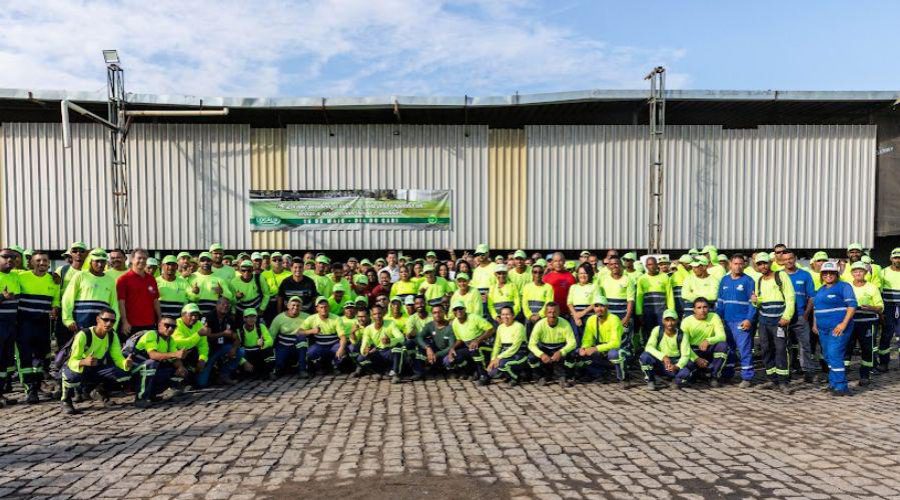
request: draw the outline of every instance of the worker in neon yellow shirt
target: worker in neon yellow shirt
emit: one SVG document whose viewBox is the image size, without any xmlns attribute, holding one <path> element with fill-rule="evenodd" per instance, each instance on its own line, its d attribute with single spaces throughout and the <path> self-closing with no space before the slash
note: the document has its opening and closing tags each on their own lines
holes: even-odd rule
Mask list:
<svg viewBox="0 0 900 500">
<path fill-rule="evenodd" d="M 551 377 L 555 375 L 562 387 L 570 387 L 573 381 L 575 362 L 575 350 L 577 345 L 574 333 L 569 322 L 560 318 L 560 306 L 554 302 L 550 302 L 546 307 L 546 317 L 536 323 L 530 335 L 528 346 L 530 352 L 528 363 L 532 370 L 541 375 L 538 385 L 545 385 L 551 381 Z"/>
<path fill-rule="evenodd" d="M 508 269 L 508 280 L 515 285 L 521 290 L 524 286 L 532 281 L 531 274 L 531 268 L 526 264 L 527 256 L 523 250 L 517 250 L 513 256 L 513 266 Z"/>
<path fill-rule="evenodd" d="M 391 377 L 392 383 L 397 384 L 401 382 L 400 376 L 403 364 L 404 348 L 404 337 L 394 324 L 386 323 L 384 319 L 385 311 L 378 305 L 372 307 L 371 314 L 372 320 L 370 324 L 363 329 L 363 338 L 358 359 L 358 366 L 353 375 L 358 377 L 370 370 Z"/>
<path fill-rule="evenodd" d="M 474 253 L 477 264 L 472 270 L 470 285 L 481 295 L 484 310 L 486 310 L 487 302 L 487 295 L 491 287 L 497 282 L 494 274 L 497 264 L 491 260 L 489 253 L 489 248 L 487 244 L 478 244 Z"/>
<path fill-rule="evenodd" d="M 720 279 L 709 274 L 709 262 L 706 257 L 701 257 L 696 258 L 691 264 L 692 272 L 685 280 L 682 287 L 682 294 L 683 306 L 685 317 L 689 316 L 694 313 L 691 308 L 695 299 L 702 297 L 706 299 L 711 310 L 715 312 L 715 303 L 718 298 L 719 283 Z"/>
<path fill-rule="evenodd" d="M 578 353 L 581 358 L 587 360 L 587 374 L 595 380 L 606 375 L 609 370 L 613 370 L 619 383 L 624 383 L 626 379 L 625 354 L 620 348 L 624 330 L 618 316 L 609 313 L 607 298 L 597 292 L 593 299 L 593 314 L 585 319 L 585 329 Z"/>
<path fill-rule="evenodd" d="M 619 317 L 624 329 L 622 349 L 626 351 L 626 356 L 631 356 L 640 346 L 634 344 L 638 337 L 633 335 L 633 319 L 636 298 L 635 283 L 625 275 L 617 257 L 609 257 L 608 262 L 609 273 L 600 279 L 598 290 L 608 299 L 609 312 Z"/>
<path fill-rule="evenodd" d="M 692 315 L 683 319 L 681 323 L 681 329 L 688 340 L 692 349 L 689 355 L 689 362 L 676 374 L 675 381 L 677 388 L 682 388 L 691 381 L 695 372 L 700 369 L 707 369 L 710 374 L 710 387 L 718 387 L 729 350 L 723 322 L 717 314 L 710 311 L 710 302 L 702 296 L 698 296 L 692 304 Z"/>
<path fill-rule="evenodd" d="M 470 286 L 470 278 L 468 274 L 459 272 L 456 276 L 456 281 L 458 288 L 451 297 L 451 304 L 460 301 L 465 305 L 466 310 L 469 315 L 483 317 L 482 302 L 480 294 Z"/>
<path fill-rule="evenodd" d="M 825 251 L 818 251 L 813 256 L 810 262 L 810 267 L 809 271 L 812 276 L 814 287 L 816 291 L 822 286 L 821 273 L 821 266 L 830 259 Z"/>
<path fill-rule="evenodd" d="M 623 273 L 634 282 L 644 273 L 637 267 L 636 260 L 637 262 L 637 256 L 635 252 L 626 252 L 621 259 L 621 264 L 623 268 Z"/>
<path fill-rule="evenodd" d="M 661 324 L 663 312 L 668 309 L 674 309 L 674 294 L 672 290 L 671 280 L 669 276 L 661 272 L 655 257 L 649 256 L 646 260 L 647 273 L 640 276 L 635 284 L 636 292 L 636 314 L 642 321 L 642 339 L 639 346 L 643 347 L 653 329 Z"/>
<path fill-rule="evenodd" d="M 472 380 L 478 380 L 479 385 L 488 385 L 490 381 L 487 375 L 485 357 L 492 352 L 492 347 L 487 341 L 493 336 L 494 328 L 489 322 L 480 316 L 470 315 L 467 311 L 465 303 L 460 300 L 455 300 L 452 304 L 451 309 L 455 317 L 451 324 L 456 341 L 453 348 L 446 356 L 445 365 L 451 369 L 463 368 L 469 370 Z"/>
<path fill-rule="evenodd" d="M 659 375 L 674 378 L 690 362 L 692 351 L 689 338 L 679 328 L 679 315 L 675 310 L 669 309 L 663 312 L 662 324 L 653 329 L 640 357 L 640 366 L 649 390 L 653 391 L 657 390 L 656 377 Z"/>
<path fill-rule="evenodd" d="M 228 283 L 224 281 L 221 277 L 213 272 L 213 264 L 212 255 L 207 252 L 202 252 L 199 257 L 199 268 L 195 275 L 187 294 L 190 301 L 196 303 L 203 315 L 207 314 L 213 310 L 219 298 L 224 296 L 230 301 L 234 301 L 234 296 Z"/>
<path fill-rule="evenodd" d="M 506 376 L 511 386 L 517 385 L 520 377 L 526 365 L 528 355 L 526 330 L 523 324 L 515 320 L 515 316 L 512 306 L 506 305 L 500 307 L 499 320 L 490 362 L 487 369 L 489 379 L 495 379 L 501 376 Z"/>
<path fill-rule="evenodd" d="M 389 298 L 400 298 L 401 303 L 409 296 L 414 296 L 418 293 L 419 283 L 411 279 L 412 277 L 407 266 L 401 265 L 399 268 L 399 280 L 392 285 L 390 291 Z"/>
<path fill-rule="evenodd" d="M 546 305 L 553 301 L 553 289 L 551 285 L 544 283 L 543 278 L 544 270 L 547 262 L 540 258 L 532 267 L 532 281 L 524 286 L 521 291 L 521 310 L 526 319 L 526 330 L 530 333 L 536 323 L 546 315 Z"/>
<path fill-rule="evenodd" d="M 789 275 L 783 271 L 773 272 L 770 267 L 771 257 L 763 251 L 756 255 L 757 268 L 761 275 L 756 281 L 755 297 L 751 296 L 751 300 L 759 311 L 757 328 L 762 357 L 769 381 L 766 386 L 777 385 L 782 392 L 791 393 L 788 386 L 790 375 L 788 357 L 788 328 L 796 310 L 794 287 Z"/>
<path fill-rule="evenodd" d="M 884 327 L 878 343 L 878 371 L 887 372 L 890 360 L 891 340 L 896 335 L 900 335 L 900 246 L 891 251 L 891 265 L 883 270 L 882 275 L 883 289 L 882 294 L 885 307 L 884 314 Z"/>
<path fill-rule="evenodd" d="M 676 262 L 676 267 L 671 276 L 671 280 L 673 295 L 675 302 L 675 309 L 679 316 L 683 317 L 684 313 L 682 293 L 683 284 L 687 277 L 692 274 L 692 270 L 690 266 L 693 261 L 693 257 L 687 254 L 683 254 Z"/>
<path fill-rule="evenodd" d="M 584 323 L 593 313 L 592 302 L 598 286 L 593 281 L 593 271 L 590 264 L 581 264 L 576 271 L 576 283 L 569 288 L 567 300 L 567 306 L 573 329 L 576 335 L 576 341 L 580 344 L 583 337 Z"/>
<path fill-rule="evenodd" d="M 437 275 L 434 266 L 430 264 L 425 264 L 423 268 L 424 279 L 419 286 L 418 291 L 418 295 L 423 295 L 428 306 L 440 305 L 445 296 L 453 295 L 453 290 L 449 281 Z"/>
<path fill-rule="evenodd" d="M 495 267 L 495 284 L 489 289 L 487 302 L 489 319 L 499 326 L 500 322 L 500 310 L 504 307 L 513 307 L 514 317 L 518 317 L 520 310 L 520 290 L 514 284 L 507 282 L 507 275 L 508 269 L 505 264 L 500 264 Z"/>
<path fill-rule="evenodd" d="M 875 339 L 880 319 L 880 315 L 884 310 L 884 304 L 881 293 L 877 286 L 867 280 L 867 274 L 871 271 L 865 263 L 858 261 L 851 265 L 851 273 L 853 280 L 851 284 L 858 304 L 853 317 L 853 327 L 850 339 L 845 352 L 845 365 L 849 366 L 854 344 L 859 346 L 861 360 L 859 370 L 859 386 L 867 386 L 870 382 L 870 375 L 873 365 L 873 357 L 875 349 Z"/>
</svg>

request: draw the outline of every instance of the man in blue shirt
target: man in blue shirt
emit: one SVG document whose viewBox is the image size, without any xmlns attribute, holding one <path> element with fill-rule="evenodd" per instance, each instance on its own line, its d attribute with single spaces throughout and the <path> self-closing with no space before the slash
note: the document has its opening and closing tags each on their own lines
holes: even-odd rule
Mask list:
<svg viewBox="0 0 900 500">
<path fill-rule="evenodd" d="M 720 280 L 716 311 L 722 316 L 726 334 L 726 340 L 731 350 L 739 359 L 742 379 L 739 388 L 750 388 L 754 377 L 753 358 L 752 352 L 755 330 L 756 309 L 751 302 L 751 297 L 754 293 L 755 283 L 752 278 L 743 273 L 746 258 L 740 253 L 733 255 L 729 262 L 730 272 Z M 731 378 L 735 370 L 735 355 L 731 354 L 726 361 L 726 366 L 723 372 L 723 378 Z"/>
<path fill-rule="evenodd" d="M 812 304 L 815 293 L 815 288 L 812 276 L 809 272 L 796 266 L 796 255 L 792 250 L 784 249 L 781 254 L 783 270 L 788 276 L 793 286 L 795 293 L 795 313 L 788 327 L 789 345 L 791 360 L 790 366 L 798 366 L 795 362 L 799 353 L 799 369 L 803 372 L 805 383 L 813 383 L 815 367 L 812 353 L 810 337 L 810 319 L 812 312 Z"/>
</svg>

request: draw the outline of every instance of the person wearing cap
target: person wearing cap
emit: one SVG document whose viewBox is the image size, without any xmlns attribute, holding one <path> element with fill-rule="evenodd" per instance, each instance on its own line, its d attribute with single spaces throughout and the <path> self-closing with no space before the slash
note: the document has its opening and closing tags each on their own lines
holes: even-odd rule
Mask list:
<svg viewBox="0 0 900 500">
<path fill-rule="evenodd" d="M 154 276 L 147 271 L 148 252 L 140 247 L 132 251 L 131 258 L 131 268 L 118 278 L 116 284 L 116 290 L 119 306 L 119 323 L 121 332 L 126 338 L 133 332 L 152 331 L 156 329 L 158 321 L 161 316 L 158 285 Z"/>
<path fill-rule="evenodd" d="M 674 269 L 672 269 L 671 264 L 672 264 L 668 255 L 666 254 L 657 256 L 657 260 L 660 272 L 666 275 L 671 279 L 672 274 L 674 273 Z M 674 289 L 673 292 L 674 295 Z"/>
<path fill-rule="evenodd" d="M 391 285 L 389 295 L 391 299 L 397 298 L 402 302 L 409 296 L 414 296 L 417 294 L 419 285 L 416 282 L 412 281 L 408 266 L 402 265 L 398 267 L 399 279 Z"/>
<path fill-rule="evenodd" d="M 104 270 L 108 259 L 107 254 L 102 248 L 96 248 L 90 252 L 86 260 L 87 272 L 83 271 L 75 274 L 66 289 L 62 297 L 61 304 L 63 323 L 73 334 L 82 329 L 91 327 L 96 323 L 95 319 L 102 307 L 108 307 L 113 310 L 117 318 L 119 306 L 116 288 L 116 283 L 113 278 L 107 275 Z"/>
<path fill-rule="evenodd" d="M 668 309 L 674 309 L 675 302 L 670 278 L 667 274 L 660 272 L 657 258 L 649 255 L 646 259 L 646 273 L 640 275 L 635 282 L 635 315 L 641 319 L 642 337 L 640 342 L 635 347 L 639 349 L 643 348 L 652 330 L 662 322 L 662 313 Z"/>
<path fill-rule="evenodd" d="M 357 300 L 351 301 L 344 301 L 342 309 L 338 315 L 338 318 L 343 329 L 343 331 L 347 332 L 348 338 L 354 327 L 357 323 L 357 314 L 358 308 L 366 308 L 367 306 L 366 302 L 360 303 L 359 301 L 360 297 L 357 296 Z M 347 344 L 353 344 L 352 340 Z M 361 297 L 364 301 L 366 297 Z"/>
<path fill-rule="evenodd" d="M 176 257 L 178 266 L 177 271 L 180 276 L 185 278 L 192 274 L 192 270 L 191 261 L 192 257 L 189 252 L 182 251 L 178 253 Z"/>
<path fill-rule="evenodd" d="M 343 315 L 344 309 L 347 304 L 353 305 L 354 303 L 349 287 L 345 282 L 335 284 L 332 288 L 332 295 L 328 297 L 329 307 L 331 313 L 339 317 Z"/>
<path fill-rule="evenodd" d="M 850 283 L 854 280 L 851 272 L 851 265 L 856 262 L 860 262 L 864 254 L 862 245 L 859 243 L 852 243 L 847 248 L 846 254 L 847 258 L 846 262 L 842 266 L 842 273 L 840 277 L 842 281 Z"/>
<path fill-rule="evenodd" d="M 810 336 L 810 324 L 812 312 L 812 302 L 815 291 L 812 275 L 807 271 L 798 267 L 796 254 L 790 249 L 782 248 L 781 263 L 782 270 L 788 277 L 795 292 L 795 312 L 787 329 L 788 333 L 788 353 L 790 357 L 788 366 L 798 366 L 804 377 L 805 383 L 813 383 L 815 376 L 815 366 Z"/>
<path fill-rule="evenodd" d="M 690 275 L 685 278 L 681 291 L 685 318 L 694 313 L 691 309 L 694 300 L 699 297 L 703 297 L 709 301 L 711 308 L 715 311 L 715 303 L 718 297 L 719 279 L 709 273 L 709 262 L 707 258 L 703 256 L 699 256 L 692 261 L 691 265 L 692 271 Z"/>
<path fill-rule="evenodd" d="M 487 296 L 490 289 L 496 282 L 495 272 L 497 264 L 490 257 L 489 248 L 487 244 L 478 244 L 474 252 L 476 264 L 475 268 L 470 272 L 471 280 L 470 284 L 478 293 L 481 297 L 483 311 L 487 310 Z"/>
<path fill-rule="evenodd" d="M 784 264 L 783 255 L 787 248 L 787 244 L 779 243 L 774 245 L 772 251 L 770 255 L 771 260 L 770 264 L 770 268 L 772 272 L 776 272 L 780 271 L 784 269 Z"/>
<path fill-rule="evenodd" d="M 854 327 L 853 317 L 858 306 L 855 294 L 851 285 L 839 279 L 840 270 L 836 262 L 825 262 L 821 268 L 822 287 L 817 291 L 814 300 L 814 320 L 812 328 L 813 333 L 818 335 L 828 370 L 829 388 L 836 397 L 850 395 L 846 377 L 845 354 Z"/>
<path fill-rule="evenodd" d="M 718 251 L 716 247 L 712 245 L 705 245 L 700 251 L 700 256 L 705 257 L 707 260 L 708 273 L 713 276 L 718 280 L 722 278 L 727 272 L 723 267 L 718 264 Z M 715 303 L 715 299 L 707 299 Z"/>
<path fill-rule="evenodd" d="M 261 273 L 261 277 L 266 283 L 270 292 L 274 296 L 270 298 L 269 304 L 263 314 L 267 324 L 271 324 L 272 319 L 278 314 L 277 302 L 274 298 L 282 282 L 286 279 L 291 276 L 290 270 L 286 269 L 284 264 L 282 252 L 273 252 L 270 257 L 270 267 Z"/>
<path fill-rule="evenodd" d="M 723 276 L 730 271 L 730 261 L 727 255 L 719 253 L 717 257 L 717 261 L 719 266 L 721 267 L 724 272 L 722 275 Z"/>
<path fill-rule="evenodd" d="M 261 264 L 259 270 L 260 273 L 269 270 L 271 267 L 272 254 L 268 251 L 260 252 L 261 260 Z"/>
<path fill-rule="evenodd" d="M 563 317 L 568 316 L 568 308 L 567 308 L 569 289 L 577 282 L 571 272 L 565 270 L 565 256 L 560 252 L 553 252 L 549 266 L 550 271 L 544 274 L 543 281 L 548 284 L 553 288 L 553 300 L 563 308 L 560 312 Z"/>
<path fill-rule="evenodd" d="M 675 262 L 675 269 L 671 275 L 671 281 L 676 312 L 682 317 L 684 316 L 684 300 L 682 296 L 683 285 L 685 280 L 693 273 L 691 266 L 694 258 L 688 254 L 684 254 Z"/>
<path fill-rule="evenodd" d="M 618 257 L 610 256 L 607 262 L 608 273 L 600 278 L 597 289 L 608 301 L 608 308 L 610 313 L 616 315 L 621 321 L 624 330 L 622 344 L 622 349 L 628 357 L 635 352 L 636 348 L 642 347 L 635 344 L 635 339 L 633 333 L 633 318 L 636 296 L 635 284 L 629 277 L 625 275 Z"/>
<path fill-rule="evenodd" d="M 33 253 L 31 259 L 32 269 L 18 273 L 18 279 L 20 290 L 18 297 L 17 327 L 18 331 L 15 340 L 15 347 L 18 353 L 18 372 L 28 403 L 38 403 L 40 384 L 43 379 L 45 360 L 50 353 L 51 341 L 51 327 L 59 315 L 60 303 L 60 286 L 56 277 L 49 273 L 50 263 L 48 252 L 38 251 Z M 0 276 L 0 281 L 7 281 L 8 275 Z M 0 310 L 4 309 L 4 303 L 0 301 Z"/>
<path fill-rule="evenodd" d="M 735 357 L 740 364 L 741 380 L 740 388 L 750 388 L 755 375 L 753 363 L 753 350 L 756 315 L 757 311 L 752 302 L 756 287 L 755 281 L 749 276 L 744 273 L 745 263 L 745 258 L 743 254 L 737 253 L 730 258 L 730 272 L 720 280 L 716 310 L 722 319 L 726 335 L 726 341 L 734 354 L 726 360 L 726 365 L 723 375 L 728 379 L 734 369 Z"/>
<path fill-rule="evenodd" d="M 71 243 L 68 252 L 71 257 L 71 262 L 67 264 L 63 265 L 56 269 L 56 274 L 62 279 L 61 290 L 62 294 L 74 276 L 78 274 L 82 270 L 88 254 L 88 249 L 85 243 L 79 241 Z"/>
<path fill-rule="evenodd" d="M 533 371 L 541 377 L 538 382 L 541 386 L 549 383 L 554 375 L 559 380 L 561 387 L 568 387 L 574 374 L 576 341 L 574 333 L 569 323 L 560 318 L 560 306 L 554 302 L 550 302 L 546 307 L 546 317 L 536 323 L 529 337 L 528 348 L 530 352 L 528 359 L 528 364 Z"/>
<path fill-rule="evenodd" d="M 852 286 L 858 306 L 853 316 L 853 327 L 845 355 L 845 365 L 849 366 L 852 356 L 854 345 L 858 346 L 860 353 L 859 386 L 865 386 L 869 384 L 871 371 L 873 366 L 873 357 L 875 349 L 875 340 L 880 319 L 880 316 L 884 309 L 884 304 L 881 293 L 877 286 L 867 281 L 865 276 L 870 272 L 867 265 L 861 261 L 851 264 Z"/>
<path fill-rule="evenodd" d="M 359 272 L 364 273 L 365 273 L 370 269 L 374 269 L 374 267 L 372 263 L 369 259 L 365 258 L 363 258 L 363 259 L 359 261 Z"/>
<path fill-rule="evenodd" d="M 524 286 L 521 290 L 521 304 L 520 309 L 526 320 L 526 331 L 530 334 L 535 324 L 546 316 L 546 306 L 553 301 L 553 287 L 543 281 L 544 269 L 547 264 L 542 258 L 531 265 L 532 281 Z"/>
<path fill-rule="evenodd" d="M 374 286 L 366 273 L 357 273 L 352 276 L 350 280 L 351 284 L 351 289 L 355 298 L 361 296 L 368 297 L 369 293 Z M 378 278 L 373 271 L 372 276 L 373 280 Z"/>
<path fill-rule="evenodd" d="M 121 276 L 129 270 L 125 251 L 121 249 L 113 249 L 108 252 L 108 264 L 104 272 L 115 281 Z M 122 319 L 120 316 L 119 320 L 120 324 Z"/>
<path fill-rule="evenodd" d="M 530 268 L 527 264 L 527 258 L 526 253 L 522 250 L 517 250 L 513 255 L 513 266 L 508 269 L 508 281 L 516 286 L 520 290 L 527 284 L 532 281 Z"/>
<path fill-rule="evenodd" d="M 425 259 L 426 263 L 431 265 L 435 267 L 438 262 L 438 258 L 436 252 L 432 251 L 428 251 L 426 254 Z"/>
<path fill-rule="evenodd" d="M 304 265 L 302 260 L 298 258 L 291 263 L 291 276 L 281 282 L 278 289 L 277 300 L 277 311 L 282 312 L 287 309 L 288 301 L 291 297 L 299 297 L 302 302 L 301 310 L 305 313 L 310 314 L 314 312 L 314 300 L 316 297 L 317 289 L 314 280 L 307 276 L 304 272 Z"/>
<path fill-rule="evenodd" d="M 156 278 L 157 288 L 159 292 L 160 313 L 162 317 L 179 318 L 182 307 L 188 302 L 188 290 L 190 286 L 187 281 L 177 273 L 178 263 L 176 257 L 167 254 L 162 261 L 162 267 L 160 276 Z"/>
<path fill-rule="evenodd" d="M 432 318 L 428 311 L 425 299 L 421 295 L 416 297 L 406 299 L 405 306 L 406 304 L 408 315 L 406 325 L 406 330 L 403 332 L 407 338 L 407 342 L 406 346 L 408 351 L 413 352 L 415 348 L 415 340 L 419 331 L 424 328 L 426 324 L 432 321 Z"/>
<path fill-rule="evenodd" d="M 719 387 L 729 352 L 724 326 L 720 317 L 714 312 L 710 312 L 709 300 L 701 296 L 694 300 L 692 307 L 692 315 L 683 319 L 680 326 L 690 345 L 689 361 L 680 369 L 675 378 L 676 386 L 681 388 L 691 381 L 696 371 L 706 369 L 709 374 L 711 387 Z"/>
<path fill-rule="evenodd" d="M 159 276 L 160 263 L 159 260 L 153 257 L 149 257 L 147 260 L 146 269 L 147 273 L 154 277 L 154 279 Z"/>
<path fill-rule="evenodd" d="M 357 360 L 358 364 L 353 376 L 359 377 L 368 372 L 375 372 L 381 375 L 387 374 L 392 379 L 392 383 L 396 384 L 401 382 L 401 373 L 403 365 L 404 351 L 404 336 L 395 324 L 385 322 L 385 311 L 379 306 L 374 306 L 371 310 L 371 323 L 363 329 L 360 350 Z"/>
<path fill-rule="evenodd" d="M 444 278 L 437 275 L 435 267 L 431 264 L 427 264 L 423 267 L 424 281 L 419 285 L 418 294 L 423 296 L 426 302 L 429 306 L 440 305 L 444 297 L 453 293 L 449 282 Z"/>
<path fill-rule="evenodd" d="M 335 262 L 330 265 L 331 271 L 327 276 L 329 281 L 329 294 L 324 296 L 329 296 L 334 293 L 334 287 L 340 285 L 343 287 L 346 297 L 352 300 L 356 297 L 346 270 L 344 264 L 339 262 Z"/>
<path fill-rule="evenodd" d="M 521 306 L 519 297 L 521 292 L 514 284 L 508 282 L 507 277 L 508 267 L 504 264 L 498 264 L 495 268 L 495 283 L 488 292 L 487 309 L 489 320 L 493 321 L 495 325 L 500 325 L 500 313 L 501 309 L 508 306 L 512 309 L 514 318 L 519 316 Z"/>
<path fill-rule="evenodd" d="M 679 327 L 678 313 L 672 309 L 667 309 L 662 316 L 662 323 L 653 329 L 639 359 L 641 369 L 648 389 L 652 391 L 657 390 L 656 377 L 663 376 L 674 379 L 679 372 L 686 367 L 693 353 L 690 343 L 689 337 L 682 332 Z"/>
<path fill-rule="evenodd" d="M 244 310 L 252 308 L 258 312 L 266 310 L 270 301 L 272 294 L 268 287 L 268 284 L 259 273 L 254 272 L 254 268 L 255 264 L 249 260 L 244 260 L 239 265 L 239 273 L 229 282 L 229 288 L 234 296 L 234 308 L 237 321 L 241 322 Z"/>
<path fill-rule="evenodd" d="M 491 354 L 491 360 L 486 369 L 489 380 L 496 379 L 502 376 L 508 379 L 511 386 L 517 385 L 524 370 L 527 366 L 528 352 L 527 344 L 528 340 L 525 327 L 522 323 L 515 321 L 516 314 L 511 304 L 500 306 L 499 321 Z"/>
<path fill-rule="evenodd" d="M 237 331 L 243 353 L 241 363 L 248 374 L 259 379 L 267 380 L 272 378 L 272 369 L 275 359 L 273 346 L 275 342 L 267 327 L 258 321 L 258 312 L 253 308 L 248 308 L 243 311 L 241 325 Z"/>
<path fill-rule="evenodd" d="M 315 314 L 309 316 L 301 324 L 300 334 L 314 337 L 307 354 L 308 365 L 310 373 L 317 368 L 321 369 L 329 366 L 335 370 L 347 356 L 347 333 L 338 317 L 330 313 L 329 301 L 324 297 L 319 296 L 315 300 Z"/>
<path fill-rule="evenodd" d="M 225 274 L 220 272 L 220 275 L 215 274 L 213 267 L 213 257 L 209 252 L 204 252 L 199 255 L 199 267 L 188 290 L 188 297 L 190 301 L 197 304 L 202 315 L 207 314 L 214 309 L 219 298 L 223 296 L 233 302 L 234 298 L 230 285 L 220 276 Z"/>
<path fill-rule="evenodd" d="M 160 319 L 157 326 L 151 330 L 136 330 L 135 334 L 126 341 L 123 352 L 133 362 L 132 376 L 136 387 L 135 394 L 135 405 L 139 408 L 148 408 L 158 399 L 160 394 L 171 385 L 181 383 L 187 372 L 182 363 L 186 351 L 176 348 L 176 343 L 172 337 L 176 327 L 176 319 L 167 317 Z"/>
<path fill-rule="evenodd" d="M 422 259 L 418 259 L 413 263 L 412 268 L 410 282 L 411 280 L 416 286 L 417 291 L 425 279 L 424 272 L 424 262 Z"/>
<path fill-rule="evenodd" d="M 480 385 L 488 385 L 489 381 L 486 370 L 485 354 L 489 355 L 492 350 L 492 345 L 487 341 L 494 335 L 494 327 L 480 315 L 470 314 L 464 301 L 460 299 L 453 299 L 451 309 L 455 318 L 450 323 L 456 339 L 453 349 L 445 357 L 444 364 L 449 368 L 464 368 L 472 364 L 474 369 L 470 373 L 472 380 L 478 380 Z M 474 295 L 476 292 L 468 292 Z"/>
<path fill-rule="evenodd" d="M 414 374 L 411 380 L 415 381 L 424 378 L 428 371 L 434 371 L 445 366 L 444 361 L 455 345 L 456 341 L 452 326 L 448 320 L 446 312 L 443 305 L 430 305 L 431 321 L 424 324 L 423 328 L 419 330 L 416 336 L 417 351 L 412 361 L 412 366 Z M 448 362 L 446 366 L 453 364 Z"/>
<path fill-rule="evenodd" d="M 208 354 L 207 361 L 196 377 L 196 386 L 201 387 L 206 387 L 214 369 L 218 369 L 217 383 L 224 385 L 233 385 L 237 383 L 231 376 L 238 367 L 243 354 L 238 341 L 237 330 L 240 324 L 232 313 L 231 301 L 224 297 L 220 297 L 214 309 L 201 318 L 201 322 L 206 324 L 198 333 L 205 337 L 208 347 Z"/>
<path fill-rule="evenodd" d="M 891 264 L 882 271 L 881 280 L 883 284 L 883 301 L 885 306 L 884 315 L 884 325 L 878 343 L 877 371 L 885 372 L 889 370 L 891 346 L 891 342 L 894 336 L 900 336 L 900 246 L 892 250 L 890 258 Z"/>
<path fill-rule="evenodd" d="M 19 296 L 21 292 L 19 274 L 15 270 L 16 257 L 13 251 L 8 247 L 0 250 L 0 407 L 11 400 L 5 399 L 5 393 L 10 390 L 12 373 L 15 369 L 15 342 L 19 335 L 17 321 L 17 314 L 19 306 Z"/>
<path fill-rule="evenodd" d="M 592 302 L 596 293 L 597 287 L 593 280 L 593 270 L 589 263 L 582 262 L 579 266 L 576 272 L 576 283 L 570 287 L 566 304 L 569 314 L 571 323 L 576 336 L 576 341 L 580 344 L 582 340 L 584 323 L 592 313 Z"/>
<path fill-rule="evenodd" d="M 619 383 L 624 383 L 626 379 L 626 353 L 621 350 L 623 327 L 618 316 L 609 313 L 607 298 L 600 293 L 595 293 L 591 300 L 593 304 L 593 314 L 585 319 L 584 334 L 578 353 L 579 357 L 585 362 L 587 375 L 594 380 L 606 375 L 611 368 L 614 372 Z"/>
<path fill-rule="evenodd" d="M 401 333 L 406 331 L 407 321 L 408 317 L 406 309 L 404 307 L 404 300 L 402 300 L 398 297 L 392 297 L 390 301 L 385 313 L 385 321 L 395 325 Z"/>
<path fill-rule="evenodd" d="M 820 274 L 821 266 L 830 259 L 825 251 L 817 251 L 810 260 L 810 265 L 809 272 L 813 279 L 814 289 L 818 290 L 822 285 Z"/>
<path fill-rule="evenodd" d="M 173 334 L 176 349 L 185 350 L 186 354 L 181 360 L 187 370 L 189 376 L 196 380 L 205 369 L 209 358 L 210 348 L 208 340 L 210 329 L 202 319 L 203 315 L 198 305 L 193 303 L 188 303 L 182 308 L 181 315 L 176 321 L 176 328 Z M 177 388 L 179 393 L 185 389 L 183 385 Z"/>
<path fill-rule="evenodd" d="M 115 384 L 127 383 L 131 378 L 132 361 L 123 356 L 119 340 L 115 332 L 116 311 L 106 305 L 99 305 L 96 312 L 93 316 L 94 324 L 80 330 L 74 335 L 69 355 L 61 371 L 61 386 L 63 412 L 70 415 L 81 413 L 74 406 L 73 401 L 76 391 L 83 394 L 90 394 L 95 387 L 101 400 L 105 403 L 109 401 L 107 389 Z M 94 266 L 101 264 L 105 266 L 106 260 L 93 261 Z"/>
<path fill-rule="evenodd" d="M 224 283 L 228 283 L 235 277 L 236 273 L 233 267 L 225 264 L 224 259 L 224 249 L 222 245 L 218 243 L 214 243 L 209 248 L 208 252 L 204 252 L 210 256 L 211 266 L 210 271 Z M 239 261 L 244 259 L 238 258 Z"/>
<path fill-rule="evenodd" d="M 458 288 L 451 296 L 451 304 L 460 301 L 464 304 L 468 315 L 482 317 L 483 313 L 481 295 L 470 287 L 470 278 L 467 273 L 461 272 L 456 275 L 456 281 Z"/>
<path fill-rule="evenodd" d="M 623 267 L 623 273 L 633 281 L 636 281 L 642 273 L 637 266 L 637 256 L 635 252 L 631 251 L 624 254 L 621 259 L 621 263 Z"/>
<path fill-rule="evenodd" d="M 750 299 L 758 309 L 758 332 L 761 355 L 769 382 L 763 386 L 777 385 L 784 392 L 789 392 L 788 384 L 790 377 L 788 362 L 788 339 L 787 330 L 795 311 L 795 294 L 793 286 L 787 274 L 782 271 L 775 273 L 770 268 L 771 258 L 766 252 L 760 252 L 756 258 L 757 269 L 761 275 L 756 281 L 754 296 Z"/>
</svg>

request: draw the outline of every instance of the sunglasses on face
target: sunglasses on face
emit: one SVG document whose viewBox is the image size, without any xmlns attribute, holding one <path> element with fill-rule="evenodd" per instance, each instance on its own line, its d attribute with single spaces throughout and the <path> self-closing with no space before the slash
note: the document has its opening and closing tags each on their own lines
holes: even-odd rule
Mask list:
<svg viewBox="0 0 900 500">
<path fill-rule="evenodd" d="M 115 320 L 115 318 L 103 317 L 101 317 L 97 319 L 106 324 L 113 323 Z"/>
</svg>

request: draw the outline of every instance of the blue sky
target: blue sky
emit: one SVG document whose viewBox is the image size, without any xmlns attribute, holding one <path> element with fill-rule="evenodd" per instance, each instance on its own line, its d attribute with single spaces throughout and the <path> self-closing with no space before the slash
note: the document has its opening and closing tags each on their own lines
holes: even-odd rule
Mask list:
<svg viewBox="0 0 900 500">
<path fill-rule="evenodd" d="M 0 1 L 0 88 L 103 90 L 105 83 L 100 49 L 119 48 L 130 92 L 211 96 L 284 96 L 497 95 L 605 88 L 646 88 L 641 76 L 658 63 L 667 66 L 669 88 L 791 90 L 891 90 L 900 87 L 895 1 L 642 1 L 440 0 L 195 0 L 188 2 L 173 0 L 43 0 L 36 9 L 25 2 Z"/>
</svg>

